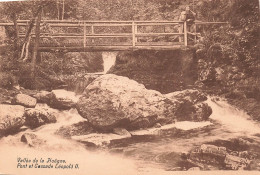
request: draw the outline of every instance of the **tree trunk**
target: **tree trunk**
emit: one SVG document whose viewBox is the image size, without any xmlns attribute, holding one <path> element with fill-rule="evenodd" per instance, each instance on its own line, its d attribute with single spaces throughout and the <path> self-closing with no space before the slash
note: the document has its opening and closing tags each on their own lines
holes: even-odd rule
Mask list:
<svg viewBox="0 0 260 175">
<path fill-rule="evenodd" d="M 36 80 L 36 63 L 38 51 L 39 45 L 40 35 L 40 31 L 41 15 L 43 13 L 38 13 L 38 16 L 36 21 L 35 36 L 35 42 L 33 51 L 32 64 L 32 77 L 34 86 L 35 86 Z"/>
<path fill-rule="evenodd" d="M 25 51 L 25 56 L 23 60 L 24 63 L 27 59 L 28 61 L 29 55 L 29 48 L 31 37 L 31 36 L 30 34 L 28 42 L 25 44 L 25 48 L 23 48 Z"/>
<path fill-rule="evenodd" d="M 40 15 L 39 14 L 41 11 L 43 7 L 44 6 L 42 6 L 38 8 L 31 20 L 25 36 L 22 49 L 20 59 L 23 59 L 24 55 L 24 52 L 26 55 L 26 50 L 25 50 L 27 43 L 29 43 L 31 33 L 35 23 L 36 17 Z"/>
<path fill-rule="evenodd" d="M 12 17 L 14 25 L 14 29 L 15 31 L 13 44 L 14 50 L 13 58 L 15 62 L 18 58 L 18 43 L 19 37 L 18 39 L 19 35 L 18 31 L 17 16 L 15 12 L 12 14 Z"/>
<path fill-rule="evenodd" d="M 65 7 L 65 0 L 63 0 L 62 3 L 62 19 L 61 17 L 62 21 L 64 19 Z"/>
<path fill-rule="evenodd" d="M 34 16 L 31 20 L 26 33 L 23 43 L 23 47 L 22 47 L 20 59 L 22 60 L 24 56 L 25 53 L 26 55 L 26 49 L 25 51 L 26 46 L 30 39 L 31 32 L 34 26 L 35 21 L 35 17 Z"/>
<path fill-rule="evenodd" d="M 58 14 L 57 15 L 58 19 L 57 17 L 58 21 L 60 18 L 60 11 L 59 4 L 59 0 L 56 1 L 57 11 Z"/>
</svg>

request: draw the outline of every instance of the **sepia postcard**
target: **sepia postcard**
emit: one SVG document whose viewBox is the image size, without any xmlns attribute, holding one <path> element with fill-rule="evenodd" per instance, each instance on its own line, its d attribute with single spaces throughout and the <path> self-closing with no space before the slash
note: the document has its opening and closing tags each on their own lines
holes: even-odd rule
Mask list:
<svg viewBox="0 0 260 175">
<path fill-rule="evenodd" d="M 0 0 L 0 175 L 205 175 L 253 175 L 260 174 L 260 70 L 259 47 L 259 0 L 23 0 Z"/>
</svg>

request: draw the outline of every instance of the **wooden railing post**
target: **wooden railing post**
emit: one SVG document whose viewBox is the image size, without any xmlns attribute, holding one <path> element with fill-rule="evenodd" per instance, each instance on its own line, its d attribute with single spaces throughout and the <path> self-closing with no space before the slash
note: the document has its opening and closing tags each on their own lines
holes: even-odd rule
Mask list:
<svg viewBox="0 0 260 175">
<path fill-rule="evenodd" d="M 136 43 L 135 39 L 136 41 L 135 30 L 135 24 L 133 20 L 132 25 L 132 46 L 135 47 L 135 41 Z"/>
<path fill-rule="evenodd" d="M 94 27 L 95 26 L 91 25 L 91 34 L 94 35 Z M 94 39 L 92 37 L 91 41 L 93 45 L 94 42 Z"/>
<path fill-rule="evenodd" d="M 137 28 L 137 23 L 135 26 L 135 34 L 137 34 L 138 33 Z M 135 43 L 137 43 L 137 37 L 135 37 Z"/>
<path fill-rule="evenodd" d="M 187 30 L 187 22 L 185 21 L 183 25 L 184 25 L 184 45 L 187 46 L 188 45 L 188 41 Z"/>
<path fill-rule="evenodd" d="M 194 28 L 195 31 L 195 35 L 194 40 L 196 44 L 197 42 L 197 26 L 195 22 L 194 25 L 195 30 Z"/>
<path fill-rule="evenodd" d="M 83 34 L 84 32 L 83 41 L 83 46 L 86 47 L 86 23 L 84 22 L 83 28 L 84 26 L 83 32 L 84 30 Z"/>
</svg>

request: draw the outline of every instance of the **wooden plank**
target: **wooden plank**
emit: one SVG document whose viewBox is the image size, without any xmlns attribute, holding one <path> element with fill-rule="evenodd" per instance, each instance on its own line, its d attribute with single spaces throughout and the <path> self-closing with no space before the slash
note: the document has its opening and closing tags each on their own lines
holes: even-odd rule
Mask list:
<svg viewBox="0 0 260 175">
<path fill-rule="evenodd" d="M 95 36 L 89 35 L 85 35 L 87 39 L 88 38 L 128 38 L 132 37 L 132 34 L 128 34 L 130 35 L 93 35 Z M 46 36 L 48 35 L 39 36 L 42 38 L 83 38 L 83 36 L 81 35 L 67 35 L 65 36 L 59 35 L 55 36 L 57 35 Z M 18 36 L 22 38 L 26 36 L 23 35 L 20 35 Z M 34 36 L 36 35 L 32 35 L 32 38 L 36 37 Z"/>
<path fill-rule="evenodd" d="M 94 35 L 95 34 L 94 30 L 94 26 L 92 24 L 91 29 L 91 34 Z M 94 43 L 94 39 L 92 39 L 91 42 Z"/>
<path fill-rule="evenodd" d="M 115 37 L 128 37 L 132 36 L 132 33 L 105 33 L 103 34 L 84 34 L 88 37 L 110 37 L 108 36 Z M 74 33 L 66 33 L 50 34 L 44 33 L 46 34 L 41 34 L 41 37 L 73 37 L 81 36 L 82 38 L 82 34 Z M 135 31 L 135 36 L 160 36 L 177 35 L 182 35 L 185 33 L 136 33 Z M 23 37 L 25 36 L 25 34 L 21 34 L 18 36 Z M 191 34 L 195 35 L 196 34 L 190 33 L 187 34 Z M 31 35 L 34 36 L 34 34 Z M 136 32 L 136 29 L 135 30 Z"/>
<path fill-rule="evenodd" d="M 42 20 L 42 22 L 49 23 L 85 23 L 83 22 L 88 23 L 132 23 L 132 21 L 99 21 L 83 20 Z M 27 22 L 28 21 L 30 20 L 18 20 L 18 22 L 23 23 Z"/>
<path fill-rule="evenodd" d="M 103 23 L 107 24 L 112 23 L 122 24 L 123 23 L 129 23 L 127 24 L 131 25 L 132 21 L 88 21 L 86 20 L 78 21 L 62 20 L 64 21 L 58 20 L 42 20 L 42 22 L 46 23 L 50 23 L 51 26 L 81 26 L 83 23 L 84 22 L 88 24 L 99 23 L 97 24 Z M 160 23 L 171 24 L 179 24 L 184 22 L 178 21 L 135 21 L 135 23 L 139 25 L 139 23 L 143 23 L 145 24 L 152 23 L 156 24 Z M 198 25 L 219 24 L 228 24 L 228 22 L 207 22 L 195 21 L 195 24 Z M 21 26 L 26 26 L 26 23 L 30 21 L 28 20 L 18 20 L 18 25 Z M 5 23 L 4 22 L 0 23 L 0 26 L 11 26 L 15 24 L 9 22 Z M 59 23 L 60 24 L 55 24 L 55 23 Z M 90 24 L 89 26 L 91 26 Z"/>
<path fill-rule="evenodd" d="M 140 42 L 136 43 L 136 46 L 168 46 L 179 45 L 183 45 L 183 43 L 179 42 Z"/>
<path fill-rule="evenodd" d="M 57 24 L 54 23 L 49 24 L 50 27 L 82 27 L 85 25 L 81 23 L 69 24 L 55 23 Z M 91 27 L 91 25 L 90 24 L 86 24 L 87 27 Z"/>
<path fill-rule="evenodd" d="M 127 37 L 128 36 L 132 36 L 132 34 L 130 33 L 109 33 L 93 34 L 87 34 L 87 33 L 84 35 L 91 37 L 91 36 L 95 37 L 95 36 L 99 37 L 106 36 L 118 37 L 123 36 Z M 66 36 L 70 37 L 71 36 L 81 36 L 82 38 L 82 34 L 78 33 L 58 33 L 54 34 L 48 33 L 45 33 L 41 34 L 41 37 L 47 36 L 48 37 L 52 37 L 63 36 L 67 37 Z M 18 36 L 24 37 L 26 35 L 23 33 Z M 33 34 L 32 34 L 33 36 L 35 35 Z"/>
<path fill-rule="evenodd" d="M 181 21 L 169 21 L 163 20 L 160 20 L 156 21 L 133 21 L 138 24 L 139 23 L 184 23 Z"/>
<path fill-rule="evenodd" d="M 97 46 L 91 47 L 93 46 L 81 47 L 72 47 L 68 48 L 64 47 L 40 47 L 39 50 L 41 52 L 55 52 L 62 51 L 81 52 L 90 52 L 111 51 L 115 51 L 134 50 L 172 50 L 181 49 L 184 47 L 180 45 L 175 45 L 177 46 L 134 46 L 136 47 L 130 46 Z"/>
<path fill-rule="evenodd" d="M 107 23 L 101 24 L 98 23 L 94 24 L 90 24 L 86 23 L 86 26 L 91 27 L 91 26 L 104 27 L 119 27 L 130 26 L 133 24 L 120 24 L 122 23 L 114 24 L 105 24 Z M 172 25 L 177 25 L 180 23 L 139 23 L 138 26 L 155 26 Z M 77 23 L 73 24 L 49 24 L 49 26 L 54 27 L 74 27 L 83 26 L 83 24 L 81 23 Z"/>
<path fill-rule="evenodd" d="M 61 24 L 57 23 L 50 23 L 49 26 L 52 27 L 81 27 L 85 25 L 81 23 L 69 24 L 65 23 L 67 24 L 59 23 Z M 89 27 L 93 26 L 106 27 L 110 27 L 117 26 L 115 27 L 126 26 L 131 26 L 131 24 L 94 24 L 86 23 L 86 26 Z"/>
<path fill-rule="evenodd" d="M 197 25 L 201 25 L 214 24 L 230 24 L 227 22 L 202 22 L 196 21 L 198 22 L 195 21 L 196 26 Z"/>
<path fill-rule="evenodd" d="M 106 43 L 102 42 L 100 43 L 96 43 L 92 45 L 88 45 L 91 46 L 95 47 L 98 46 L 96 47 L 101 46 L 132 46 L 132 44 L 129 40 L 129 42 L 120 42 Z"/>
<path fill-rule="evenodd" d="M 131 26 L 131 24 L 123 24 L 119 23 L 117 24 L 94 24 L 91 26 L 105 27 L 114 27 L 127 26 Z"/>
<path fill-rule="evenodd" d="M 188 45 L 187 34 L 187 24 L 185 20 L 184 25 L 184 45 L 187 46 Z"/>
<path fill-rule="evenodd" d="M 142 36 L 161 36 L 176 35 L 183 35 L 183 33 L 138 33 L 135 35 L 139 37 Z"/>
<path fill-rule="evenodd" d="M 93 36 L 91 35 L 87 35 L 87 38 L 129 38 L 133 36 L 129 35 L 121 35 L 123 36 L 117 35 L 97 35 Z"/>
<path fill-rule="evenodd" d="M 132 36 L 132 33 L 106 33 L 102 34 L 87 34 L 87 36 L 94 36 L 92 37 L 99 36 L 99 37 L 106 36 L 112 36 L 116 37 L 119 36 L 117 37 L 122 36 L 127 36 L 125 37 L 130 36 Z"/>
<path fill-rule="evenodd" d="M 84 32 L 83 37 L 83 46 L 86 47 L 86 23 L 84 23 L 83 32 L 84 30 L 83 34 Z"/>
<path fill-rule="evenodd" d="M 135 38 L 135 43 L 139 42 L 138 41 L 138 37 L 137 39 L 136 35 L 138 32 L 138 26 L 136 25 L 134 26 Z"/>
<path fill-rule="evenodd" d="M 62 43 L 58 44 L 48 43 L 44 42 L 46 43 L 40 43 L 40 46 L 43 47 L 54 47 L 52 48 L 59 47 L 64 47 L 68 48 L 73 47 L 82 47 L 82 43 L 81 42 L 73 43 Z M 101 42 L 103 43 L 87 44 L 86 48 L 87 46 L 92 47 L 107 46 L 132 46 L 132 43 L 130 42 L 115 42 L 111 44 L 112 43 L 105 43 Z"/>
<path fill-rule="evenodd" d="M 131 25 L 132 21 L 112 21 L 114 20 L 108 21 L 99 21 L 83 20 L 75 20 L 77 21 L 69 20 L 42 20 L 42 22 L 49 23 L 58 23 L 56 22 L 61 23 L 85 23 L 83 22 L 90 23 L 130 23 Z M 160 20 L 156 21 L 133 21 L 136 23 L 164 23 L 169 22 L 174 23 L 178 23 L 181 21 L 169 21 L 163 20 Z M 23 23 L 25 23 L 29 21 L 30 20 L 18 20 L 18 22 Z"/>
<path fill-rule="evenodd" d="M 0 26 L 14 26 L 14 23 L 0 23 Z M 17 23 L 18 26 L 26 26 L 26 23 Z"/>
<path fill-rule="evenodd" d="M 135 37 L 135 24 L 136 23 L 132 22 L 132 45 L 134 48 L 136 40 Z"/>
<path fill-rule="evenodd" d="M 139 23 L 136 25 L 141 26 L 158 26 L 171 25 L 179 25 L 180 23 L 181 22 L 177 23 L 172 23 L 166 22 L 168 23 Z M 182 21 L 181 23 L 183 23 Z"/>
<path fill-rule="evenodd" d="M 197 42 L 197 25 L 193 26 L 195 27 L 195 40 L 194 38 L 196 44 Z"/>
<path fill-rule="evenodd" d="M 49 36 L 43 35 L 45 36 L 40 36 L 40 38 L 83 38 L 83 36 L 81 35 L 74 35 L 68 36 L 70 35 L 66 36 L 61 36 L 57 35 L 59 36 L 52 35 L 54 36 Z M 22 37 L 26 37 L 23 35 L 19 35 L 19 37 L 24 38 Z M 32 35 L 32 38 L 36 37 L 34 36 L 36 35 Z"/>
</svg>

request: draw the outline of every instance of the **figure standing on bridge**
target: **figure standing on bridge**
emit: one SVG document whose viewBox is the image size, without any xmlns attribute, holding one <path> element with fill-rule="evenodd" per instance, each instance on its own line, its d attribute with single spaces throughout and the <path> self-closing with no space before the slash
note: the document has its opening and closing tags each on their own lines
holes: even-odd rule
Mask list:
<svg viewBox="0 0 260 175">
<path fill-rule="evenodd" d="M 187 31 L 189 32 L 193 32 L 194 30 L 194 26 L 196 13 L 192 11 L 191 11 L 189 6 L 188 5 L 185 9 L 185 11 L 182 11 L 179 18 L 179 21 L 185 22 L 186 20 L 187 27 Z M 184 24 L 180 24 L 179 27 L 179 33 L 183 33 L 184 31 Z M 182 42 L 182 37 L 180 35 L 179 39 L 179 42 Z"/>
</svg>

